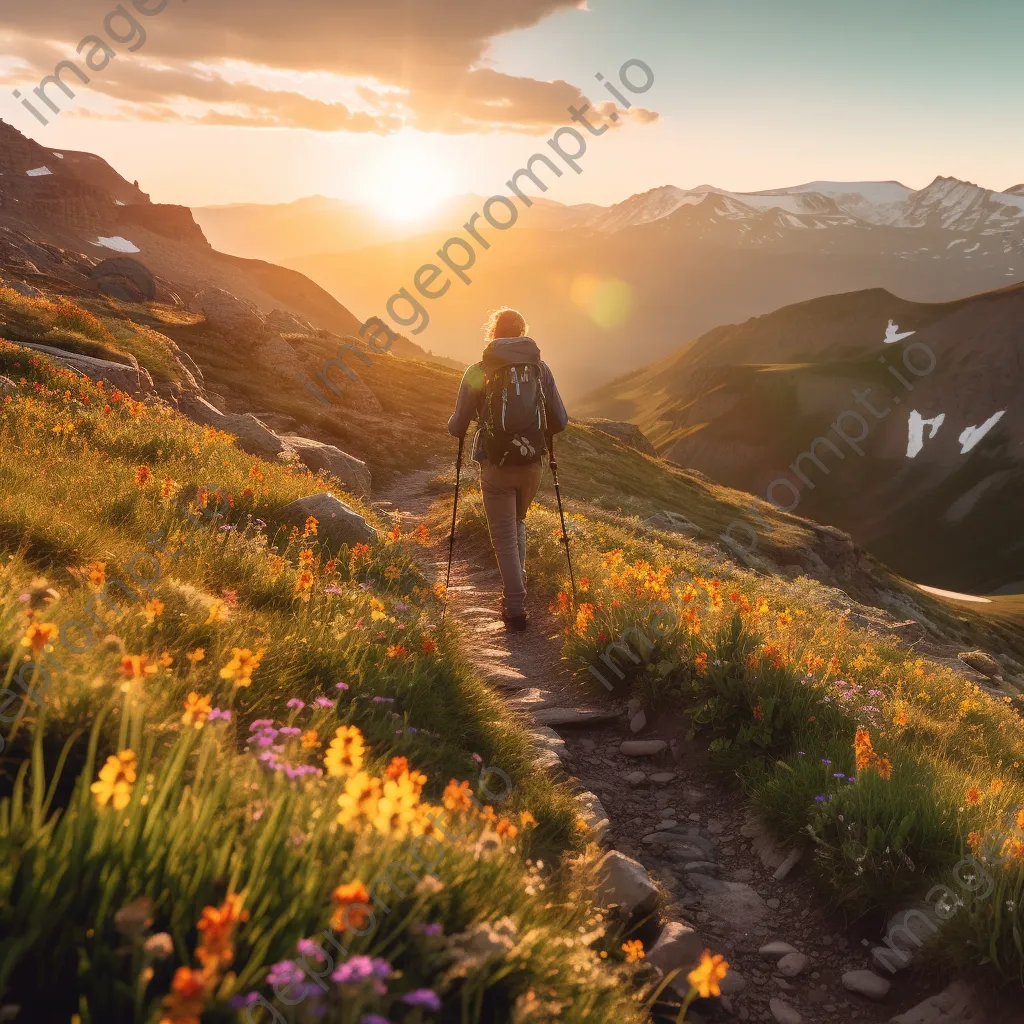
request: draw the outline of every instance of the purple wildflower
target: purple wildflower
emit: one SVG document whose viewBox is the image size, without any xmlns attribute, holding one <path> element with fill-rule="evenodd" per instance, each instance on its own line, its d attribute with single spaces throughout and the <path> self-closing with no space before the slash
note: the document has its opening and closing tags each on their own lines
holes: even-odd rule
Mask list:
<svg viewBox="0 0 1024 1024">
<path fill-rule="evenodd" d="M 402 601 L 398 601 L 395 605 L 395 609 L 400 612 L 404 612 L 408 610 L 409 606 L 406 602 Z"/>
<path fill-rule="evenodd" d="M 324 593 L 330 595 L 339 595 L 343 594 L 343 590 L 338 584 L 332 584 L 324 588 Z"/>
<path fill-rule="evenodd" d="M 869 696 L 873 696 L 873 697 L 882 695 L 882 691 L 878 689 L 869 689 L 867 692 Z"/>
<path fill-rule="evenodd" d="M 273 965 L 267 976 L 267 982 L 270 986 L 297 984 L 303 980 L 304 973 L 297 963 L 291 960 L 284 960 Z"/>
<path fill-rule="evenodd" d="M 258 719 L 251 723 L 249 728 L 250 732 L 260 729 L 274 726 L 273 720 L 269 719 Z"/>
<path fill-rule="evenodd" d="M 845 774 L 841 772 L 837 772 L 839 773 L 833 773 L 833 777 L 838 779 L 842 779 L 845 778 Z"/>
<path fill-rule="evenodd" d="M 293 709 L 302 710 L 305 706 L 305 702 L 296 697 L 288 700 L 286 706 Z"/>
<path fill-rule="evenodd" d="M 366 1014 L 361 1016 L 360 1020 L 360 1024 L 392 1024 L 388 1019 L 377 1014 Z"/>
<path fill-rule="evenodd" d="M 300 736 L 302 733 L 302 729 L 292 726 L 282 727 L 279 731 L 280 735 L 291 737 Z"/>
<path fill-rule="evenodd" d="M 349 685 L 343 682 L 339 682 L 335 684 L 335 688 L 342 691 L 346 691 L 349 689 Z"/>
<path fill-rule="evenodd" d="M 829 765 L 832 763 L 830 759 L 826 758 L 822 758 L 821 761 L 822 764 Z"/>
<path fill-rule="evenodd" d="M 221 720 L 229 723 L 232 719 L 232 713 L 231 709 L 225 710 L 215 707 L 211 709 L 207 721 Z"/>
<path fill-rule="evenodd" d="M 357 955 L 350 958 L 348 962 L 342 965 L 331 975 L 332 979 L 341 984 L 358 984 L 370 978 L 383 979 L 390 977 L 392 973 L 391 965 L 385 960 L 364 955 Z"/>
<path fill-rule="evenodd" d="M 798 757 L 803 757 L 805 756 L 805 752 L 803 751 L 798 751 L 797 754 Z"/>
<path fill-rule="evenodd" d="M 814 798 L 816 802 L 824 802 L 826 801 L 826 797 L 822 795 L 818 795 Z"/>
<path fill-rule="evenodd" d="M 429 1010 L 436 1011 L 440 1009 L 441 1005 L 441 1001 L 438 995 L 431 989 L 417 989 L 407 993 L 401 1000 L 409 1005 L 423 1007 Z"/>
<path fill-rule="evenodd" d="M 324 696 L 320 696 L 314 702 L 315 706 L 321 708 L 330 708 L 334 707 L 334 701 L 330 698 Z"/>
<path fill-rule="evenodd" d="M 443 933 L 443 926 L 439 923 L 430 923 L 422 926 L 421 928 L 421 932 L 424 936 L 432 938 L 441 936 Z"/>
<path fill-rule="evenodd" d="M 232 1008 L 239 1009 L 254 1005 L 259 1002 L 260 994 L 254 990 L 244 995 L 237 995 L 230 1000 L 230 1004 Z"/>
</svg>

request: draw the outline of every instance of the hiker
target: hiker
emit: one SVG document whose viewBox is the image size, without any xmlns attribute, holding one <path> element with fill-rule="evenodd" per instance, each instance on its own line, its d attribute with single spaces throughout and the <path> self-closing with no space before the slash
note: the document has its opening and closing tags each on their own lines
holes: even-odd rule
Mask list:
<svg viewBox="0 0 1024 1024">
<path fill-rule="evenodd" d="M 565 430 L 569 419 L 550 370 L 541 360 L 539 347 L 528 335 L 528 326 L 522 314 L 506 307 L 492 313 L 485 327 L 486 347 L 481 361 L 467 368 L 460 387 L 455 411 L 447 423 L 450 434 L 463 439 L 472 419 L 478 422 L 472 457 L 480 466 L 482 496 L 490 535 L 503 583 L 501 617 L 509 627 L 520 632 L 527 628 L 526 599 L 526 514 L 539 488 L 546 436 Z"/>
</svg>

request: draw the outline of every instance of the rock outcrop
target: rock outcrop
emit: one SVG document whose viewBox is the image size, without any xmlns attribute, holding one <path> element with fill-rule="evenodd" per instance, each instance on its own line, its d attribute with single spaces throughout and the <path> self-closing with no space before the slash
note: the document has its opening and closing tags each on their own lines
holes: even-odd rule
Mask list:
<svg viewBox="0 0 1024 1024">
<path fill-rule="evenodd" d="M 358 543 L 372 544 L 378 540 L 378 532 L 364 518 L 339 499 L 328 492 L 298 499 L 284 507 L 278 515 L 283 524 L 302 529 L 310 515 L 318 522 L 318 539 L 334 552 L 343 545 L 352 546 Z"/>
<path fill-rule="evenodd" d="M 632 423 L 599 418 L 590 418 L 577 421 L 582 424 L 593 428 L 614 438 L 621 443 L 646 455 L 656 456 L 657 452 L 654 446 L 636 425 Z"/>
<path fill-rule="evenodd" d="M 314 473 L 323 472 L 335 477 L 347 490 L 363 498 L 369 497 L 371 490 L 371 473 L 366 464 L 360 460 L 329 444 L 294 435 L 284 435 L 280 440 L 295 452 L 301 462 Z"/>
<path fill-rule="evenodd" d="M 96 382 L 100 380 L 135 397 L 140 397 L 154 393 L 154 382 L 148 371 L 134 363 L 118 363 L 56 348 L 51 346 L 19 341 L 18 344 L 43 353 L 54 362 L 80 373 Z"/>
</svg>

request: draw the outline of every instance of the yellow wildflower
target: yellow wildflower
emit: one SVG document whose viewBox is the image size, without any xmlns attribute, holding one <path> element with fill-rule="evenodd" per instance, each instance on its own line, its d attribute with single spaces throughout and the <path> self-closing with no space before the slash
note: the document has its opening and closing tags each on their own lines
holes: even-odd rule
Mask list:
<svg viewBox="0 0 1024 1024">
<path fill-rule="evenodd" d="M 104 807 L 108 802 L 112 802 L 115 810 L 123 810 L 130 803 L 133 785 L 136 781 L 137 765 L 136 756 L 132 750 L 126 749 L 115 755 L 110 755 L 99 772 L 98 781 L 91 784 L 90 791 L 95 794 L 97 803 L 100 807 Z"/>
<path fill-rule="evenodd" d="M 197 730 L 202 729 L 212 708 L 212 698 L 208 696 L 202 696 L 193 691 L 189 693 L 185 701 L 182 723 L 186 725 L 193 725 Z"/>
<path fill-rule="evenodd" d="M 364 762 L 365 743 L 361 732 L 357 726 L 343 726 L 338 728 L 326 754 L 324 762 L 329 776 L 340 777 L 354 774 L 360 771 Z"/>
<path fill-rule="evenodd" d="M 219 674 L 222 679 L 233 681 L 236 687 L 247 687 L 251 685 L 253 672 L 259 667 L 265 650 L 261 649 L 254 653 L 248 649 L 232 648 L 232 659 L 221 669 Z"/>
<path fill-rule="evenodd" d="M 638 939 L 632 939 L 622 944 L 621 948 L 625 955 L 626 963 L 636 963 L 643 959 L 644 955 L 644 947 L 642 941 Z"/>
<path fill-rule="evenodd" d="M 702 955 L 700 964 L 687 975 L 687 980 L 702 998 L 720 997 L 721 993 L 719 982 L 728 974 L 729 964 L 720 953 L 712 956 L 709 949 L 705 949 Z"/>
</svg>

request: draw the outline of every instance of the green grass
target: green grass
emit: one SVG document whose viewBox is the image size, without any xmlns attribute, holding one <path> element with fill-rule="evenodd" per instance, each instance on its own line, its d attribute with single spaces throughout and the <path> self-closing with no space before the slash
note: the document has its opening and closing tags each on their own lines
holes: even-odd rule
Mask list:
<svg viewBox="0 0 1024 1024">
<path fill-rule="evenodd" d="M 443 1000 L 441 1019 L 483 1021 L 522 1019 L 528 1003 L 542 1019 L 603 1021 L 639 1019 L 630 972 L 617 966 L 616 924 L 590 907 L 592 862 L 571 795 L 534 771 L 527 736 L 465 664 L 456 631 L 438 629 L 439 605 L 415 560 L 415 538 L 390 536 L 368 550 L 324 551 L 314 535 L 278 528 L 280 510 L 290 500 L 320 489 L 312 475 L 247 457 L 224 435 L 86 383 L 8 343 L 0 343 L 0 373 L 25 378 L 18 395 L 0 405 L 0 662 L 7 689 L 0 755 L 0 1000 L 32 1007 L 38 1019 L 155 1020 L 167 994 L 197 979 L 205 1020 L 245 1019 L 229 1001 L 250 992 L 274 1001 L 267 977 L 272 964 L 299 957 L 298 940 L 313 939 L 338 965 L 357 952 L 386 958 L 397 972 L 385 994 L 318 986 L 290 1019 L 309 1020 L 319 1003 L 333 1020 L 356 1022 L 362 1012 L 381 1012 L 398 1022 L 422 1019 L 398 997 L 416 987 L 434 988 Z M 398 756 L 426 777 L 421 795 L 405 799 L 406 816 L 395 818 L 373 797 L 365 814 L 339 820 L 339 798 L 349 781 L 379 779 Z M 331 933 L 335 887 L 357 882 L 376 891 L 374 927 Z M 364 762 L 340 777 L 287 774 L 325 767 L 326 745 L 343 725 L 357 728 L 365 743 Z M 101 805 L 91 788 L 111 756 L 130 750 L 138 763 L 123 806 Z M 196 925 L 237 893 L 249 916 L 232 926 L 228 950 L 210 966 L 211 936 Z M 449 780 L 461 780 L 496 816 L 444 807 Z M 196 727 L 182 719 L 187 704 L 203 698 L 233 716 Z M 501 959 L 472 958 L 473 934 L 501 934 Z M 278 731 L 261 747 L 249 726 L 259 718 L 309 739 Z M 242 649 L 262 659 L 247 681 L 230 670 Z M 429 813 L 456 838 L 432 839 Z"/>
</svg>

